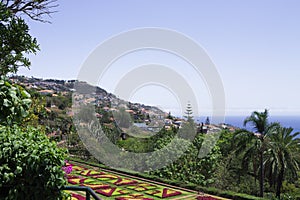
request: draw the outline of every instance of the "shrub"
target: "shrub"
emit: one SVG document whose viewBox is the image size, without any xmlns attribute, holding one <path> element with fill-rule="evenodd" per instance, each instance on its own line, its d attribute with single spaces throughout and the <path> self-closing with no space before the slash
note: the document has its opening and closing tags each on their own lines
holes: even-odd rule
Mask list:
<svg viewBox="0 0 300 200">
<path fill-rule="evenodd" d="M 46 200 L 59 199 L 61 198 L 63 193 L 59 190 L 66 184 L 62 167 L 64 163 L 65 150 L 58 148 L 54 142 L 50 142 L 43 132 L 32 127 L 22 128 L 16 125 L 12 127 L 8 127 L 0 126 L 0 150 L 0 199 L 20 199 L 24 200 L 31 199 L 40 199 L 42 198 Z"/>
<path fill-rule="evenodd" d="M 28 116 L 28 110 L 30 107 L 31 103 L 30 94 L 24 89 L 20 86 L 15 84 L 11 84 L 9 80 L 5 77 L 4 76 L 0 76 L 0 112 L 0 124 L 5 125 L 10 125 L 16 123 L 20 123 L 24 117 Z"/>
</svg>

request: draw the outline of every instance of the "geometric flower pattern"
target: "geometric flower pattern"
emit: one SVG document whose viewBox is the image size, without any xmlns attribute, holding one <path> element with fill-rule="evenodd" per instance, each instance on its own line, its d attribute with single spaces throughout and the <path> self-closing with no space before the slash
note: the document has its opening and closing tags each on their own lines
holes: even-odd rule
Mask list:
<svg viewBox="0 0 300 200">
<path fill-rule="evenodd" d="M 81 195 L 77 194 L 72 194 L 71 196 L 71 200 L 85 200 L 85 197 Z"/>
<path fill-rule="evenodd" d="M 125 196 L 114 198 L 117 200 L 155 200 L 152 198 L 148 198 L 143 196 L 135 197 L 131 195 L 127 195 L 129 196 Z"/>
<path fill-rule="evenodd" d="M 171 197 L 177 199 L 197 199 L 197 194 L 193 192 L 188 192 L 180 190 L 170 188 L 143 181 L 130 178 L 115 174 L 110 172 L 92 169 L 89 169 L 72 162 L 73 163 L 66 163 L 66 166 L 72 165 L 72 172 L 66 175 L 69 185 L 76 185 L 85 186 L 89 187 L 94 190 L 97 195 L 102 199 L 106 199 L 106 198 L 118 200 L 147 200 L 168 199 Z M 71 200 L 84 200 L 85 198 L 82 193 L 71 191 Z M 209 199 L 216 199 L 210 196 L 206 196 L 211 198 Z"/>
<path fill-rule="evenodd" d="M 108 197 L 114 196 L 122 194 L 123 196 L 123 194 L 127 194 L 131 192 L 127 190 L 126 189 L 113 187 L 110 187 L 108 188 L 99 189 L 95 190 L 96 192 L 105 196 Z"/>
<path fill-rule="evenodd" d="M 131 189 L 138 192 L 141 192 L 154 189 L 158 188 L 157 186 L 152 184 L 146 183 L 137 183 L 139 184 L 127 186 L 126 188 Z"/>
<path fill-rule="evenodd" d="M 147 191 L 144 193 L 155 196 L 162 198 L 165 198 L 175 196 L 183 194 L 179 191 L 168 188 L 159 188 L 159 189 Z"/>
</svg>

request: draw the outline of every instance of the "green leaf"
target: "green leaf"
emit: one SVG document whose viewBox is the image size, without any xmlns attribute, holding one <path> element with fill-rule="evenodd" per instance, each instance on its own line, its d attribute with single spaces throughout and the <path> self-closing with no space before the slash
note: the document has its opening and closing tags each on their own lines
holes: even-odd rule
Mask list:
<svg viewBox="0 0 300 200">
<path fill-rule="evenodd" d="M 32 99 L 24 99 L 23 98 L 22 103 L 26 105 L 30 105 L 32 101 L 30 100 Z"/>
<path fill-rule="evenodd" d="M 3 102 L 3 106 L 8 107 L 10 107 L 11 103 L 8 99 L 4 99 Z"/>
<path fill-rule="evenodd" d="M 18 165 L 14 173 L 17 174 L 18 174 L 22 172 L 22 168 L 19 166 Z"/>
</svg>

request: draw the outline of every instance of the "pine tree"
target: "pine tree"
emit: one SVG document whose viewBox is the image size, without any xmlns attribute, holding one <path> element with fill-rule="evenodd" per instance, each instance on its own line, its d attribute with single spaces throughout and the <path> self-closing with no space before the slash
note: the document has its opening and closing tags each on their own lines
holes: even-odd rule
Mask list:
<svg viewBox="0 0 300 200">
<path fill-rule="evenodd" d="M 186 118 L 187 122 L 184 122 L 181 129 L 179 130 L 178 134 L 181 138 L 186 139 L 191 141 L 195 138 L 196 132 L 196 128 L 193 117 L 192 107 L 190 103 L 188 103 L 186 109 L 184 118 Z"/>
<path fill-rule="evenodd" d="M 168 119 L 174 120 L 173 119 L 173 118 L 171 114 L 171 112 L 169 112 L 167 118 Z"/>
<path fill-rule="evenodd" d="M 206 125 L 210 125 L 210 121 L 209 117 L 207 117 L 205 123 Z"/>
<path fill-rule="evenodd" d="M 184 116 L 188 122 L 193 122 L 194 120 L 193 121 L 193 117 L 192 113 L 193 115 L 192 107 L 190 103 L 188 103 L 186 109 L 185 114 L 187 115 Z"/>
</svg>

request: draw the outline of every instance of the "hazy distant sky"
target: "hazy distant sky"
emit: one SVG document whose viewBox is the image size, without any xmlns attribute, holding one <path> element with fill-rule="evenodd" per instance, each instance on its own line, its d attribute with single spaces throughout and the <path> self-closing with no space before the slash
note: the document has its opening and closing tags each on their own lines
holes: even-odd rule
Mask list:
<svg viewBox="0 0 300 200">
<path fill-rule="evenodd" d="M 199 0 L 118 0 L 60 1 L 59 2 L 58 12 L 52 15 L 52 24 L 44 24 L 36 22 L 28 21 L 32 35 L 36 37 L 42 50 L 35 56 L 30 56 L 32 63 L 31 70 L 22 69 L 19 73 L 29 76 L 63 79 L 76 79 L 81 65 L 92 51 L 102 42 L 112 36 L 131 29 L 146 27 L 160 27 L 174 30 L 189 36 L 205 49 L 207 53 L 214 62 L 223 82 L 226 98 L 226 115 L 248 115 L 251 111 L 269 108 L 272 115 L 300 115 L 300 0 L 209 0 L 205 1 Z M 141 89 L 132 95 L 131 101 L 141 101 L 147 104 L 159 105 L 173 112 L 177 113 L 176 99 L 170 92 L 156 86 Z M 116 79 L 107 77 L 99 85 L 112 93 Z M 203 114 L 211 108 L 208 92 L 204 91 L 203 98 L 201 102 Z M 133 55 L 129 63 L 130 57 L 119 61 L 126 68 L 124 63 L 135 64 Z M 196 88 L 205 88 L 201 82 L 192 82 Z M 155 57 L 155 52 L 150 53 L 145 59 Z M 169 60 L 167 54 L 165 59 Z"/>
</svg>

